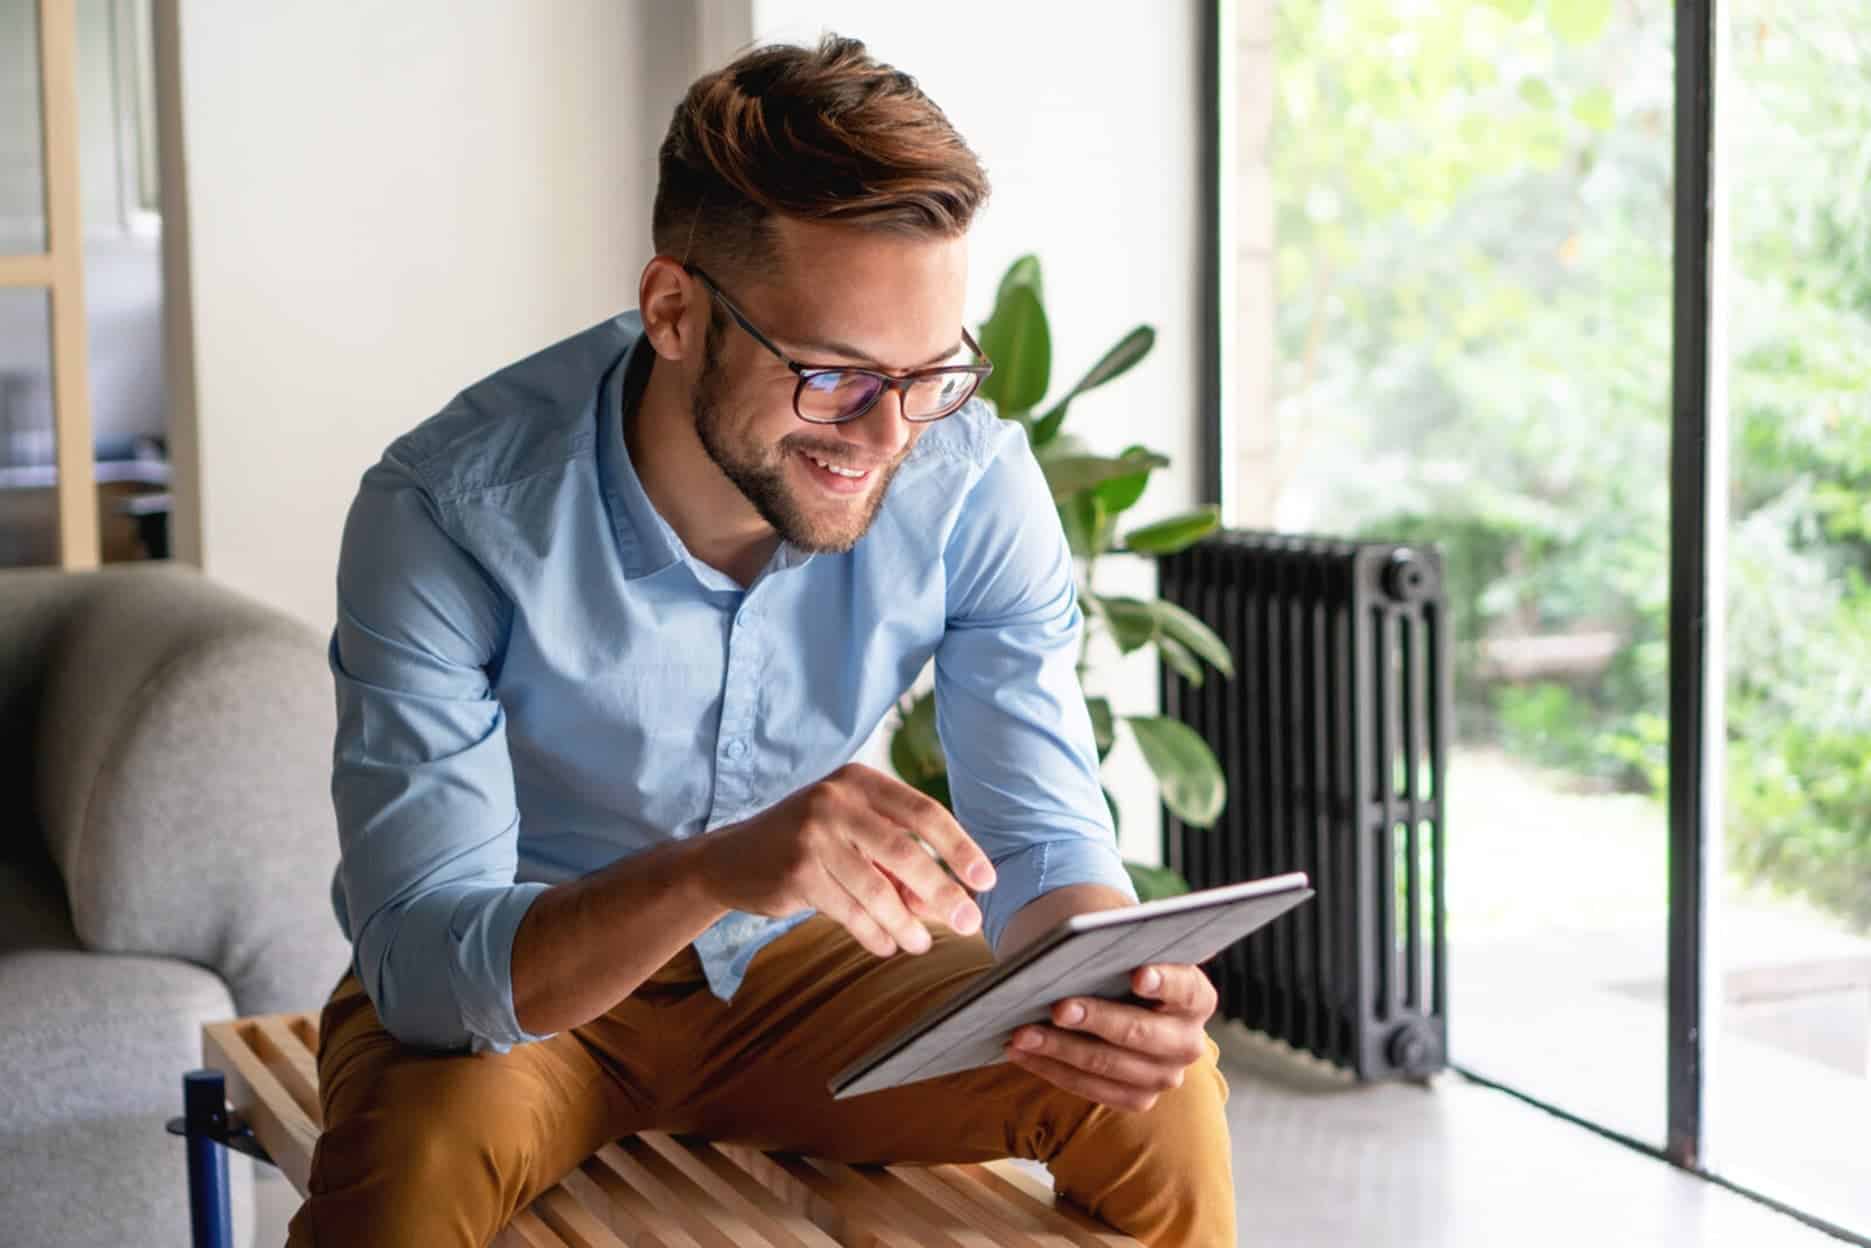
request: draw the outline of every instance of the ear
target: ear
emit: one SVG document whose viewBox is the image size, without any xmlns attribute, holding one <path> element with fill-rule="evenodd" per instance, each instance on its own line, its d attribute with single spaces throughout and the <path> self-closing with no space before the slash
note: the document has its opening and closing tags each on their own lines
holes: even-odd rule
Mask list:
<svg viewBox="0 0 1871 1248">
<path fill-rule="evenodd" d="M 702 359 L 708 323 L 707 292 L 699 281 L 689 276 L 677 261 L 667 255 L 657 255 L 648 262 L 640 278 L 639 307 L 646 334 L 659 357 L 669 360 Z"/>
</svg>

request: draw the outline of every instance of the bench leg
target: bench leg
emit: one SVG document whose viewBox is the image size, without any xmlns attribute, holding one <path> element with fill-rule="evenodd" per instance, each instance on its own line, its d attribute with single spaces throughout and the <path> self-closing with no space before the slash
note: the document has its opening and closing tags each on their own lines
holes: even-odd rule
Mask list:
<svg viewBox="0 0 1871 1248">
<path fill-rule="evenodd" d="M 193 1248 L 233 1248 L 227 1148 L 220 1142 L 227 1130 L 224 1075 L 217 1070 L 195 1070 L 183 1076 L 189 1195 Z"/>
</svg>

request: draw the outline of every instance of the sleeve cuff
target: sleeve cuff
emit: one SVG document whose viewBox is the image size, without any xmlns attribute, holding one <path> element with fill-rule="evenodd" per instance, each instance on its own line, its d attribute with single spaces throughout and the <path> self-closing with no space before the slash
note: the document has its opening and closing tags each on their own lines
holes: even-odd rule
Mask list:
<svg viewBox="0 0 1871 1248">
<path fill-rule="evenodd" d="M 1037 842 L 994 862 L 998 880 L 994 888 L 980 895 L 984 938 L 998 957 L 1001 938 L 1008 923 L 1017 912 L 1045 893 L 1073 884 L 1098 884 L 1113 888 L 1136 902 L 1136 893 L 1114 844 L 1086 836 Z"/>
<path fill-rule="evenodd" d="M 515 1045 L 545 1040 L 549 1034 L 527 1033 L 518 1022 L 512 993 L 511 956 L 515 934 L 527 911 L 548 886 L 542 883 L 526 883 L 493 890 L 478 890 L 462 898 L 454 908 L 449 925 L 451 949 L 447 964 L 471 1052 L 507 1052 Z"/>
</svg>

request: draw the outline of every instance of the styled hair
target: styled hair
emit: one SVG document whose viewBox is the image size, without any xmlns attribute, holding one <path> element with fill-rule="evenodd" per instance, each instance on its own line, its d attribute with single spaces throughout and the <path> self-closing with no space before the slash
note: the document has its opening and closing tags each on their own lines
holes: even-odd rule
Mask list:
<svg viewBox="0 0 1871 1248">
<path fill-rule="evenodd" d="M 678 104 L 659 152 L 659 181 L 652 217 L 653 244 L 659 253 L 740 271 L 757 267 L 770 256 L 769 223 L 776 215 L 933 238 L 963 234 L 988 194 L 988 180 L 974 152 L 911 76 L 871 58 L 861 41 L 827 34 L 816 48 L 780 44 L 754 50 L 696 81 Z"/>
</svg>

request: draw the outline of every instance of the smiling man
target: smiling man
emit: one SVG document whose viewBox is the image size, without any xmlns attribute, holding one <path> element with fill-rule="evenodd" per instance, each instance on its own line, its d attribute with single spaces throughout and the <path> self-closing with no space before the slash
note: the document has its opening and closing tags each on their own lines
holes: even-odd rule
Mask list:
<svg viewBox="0 0 1871 1248">
<path fill-rule="evenodd" d="M 1134 904 L 1098 785 L 1096 747 L 1074 668 L 1082 623 L 1066 540 L 1022 428 L 969 401 L 991 366 L 963 328 L 967 228 L 987 189 L 975 156 L 914 82 L 843 39 L 817 48 L 764 48 L 695 83 L 676 112 L 661 151 L 652 258 L 641 276 L 637 309 L 492 375 L 393 445 L 365 476 L 346 528 L 331 656 L 339 709 L 333 788 L 343 852 L 332 895 L 354 962 L 324 1010 L 319 1061 L 325 1127 L 292 1244 L 476 1245 L 607 1140 L 645 1129 L 691 1132 L 852 1161 L 963 1162 L 1017 1154 L 1047 1163 L 1062 1194 L 1150 1244 L 1225 1245 L 1235 1242 L 1224 1084 L 1203 1027 L 1216 998 L 1197 967 L 1138 967 L 1135 1003 L 1066 1000 L 1009 1042 L 1007 1063 L 838 1102 L 825 1089 L 830 1074 L 1068 914 Z M 955 813 L 852 757 L 931 658 Z"/>
</svg>

